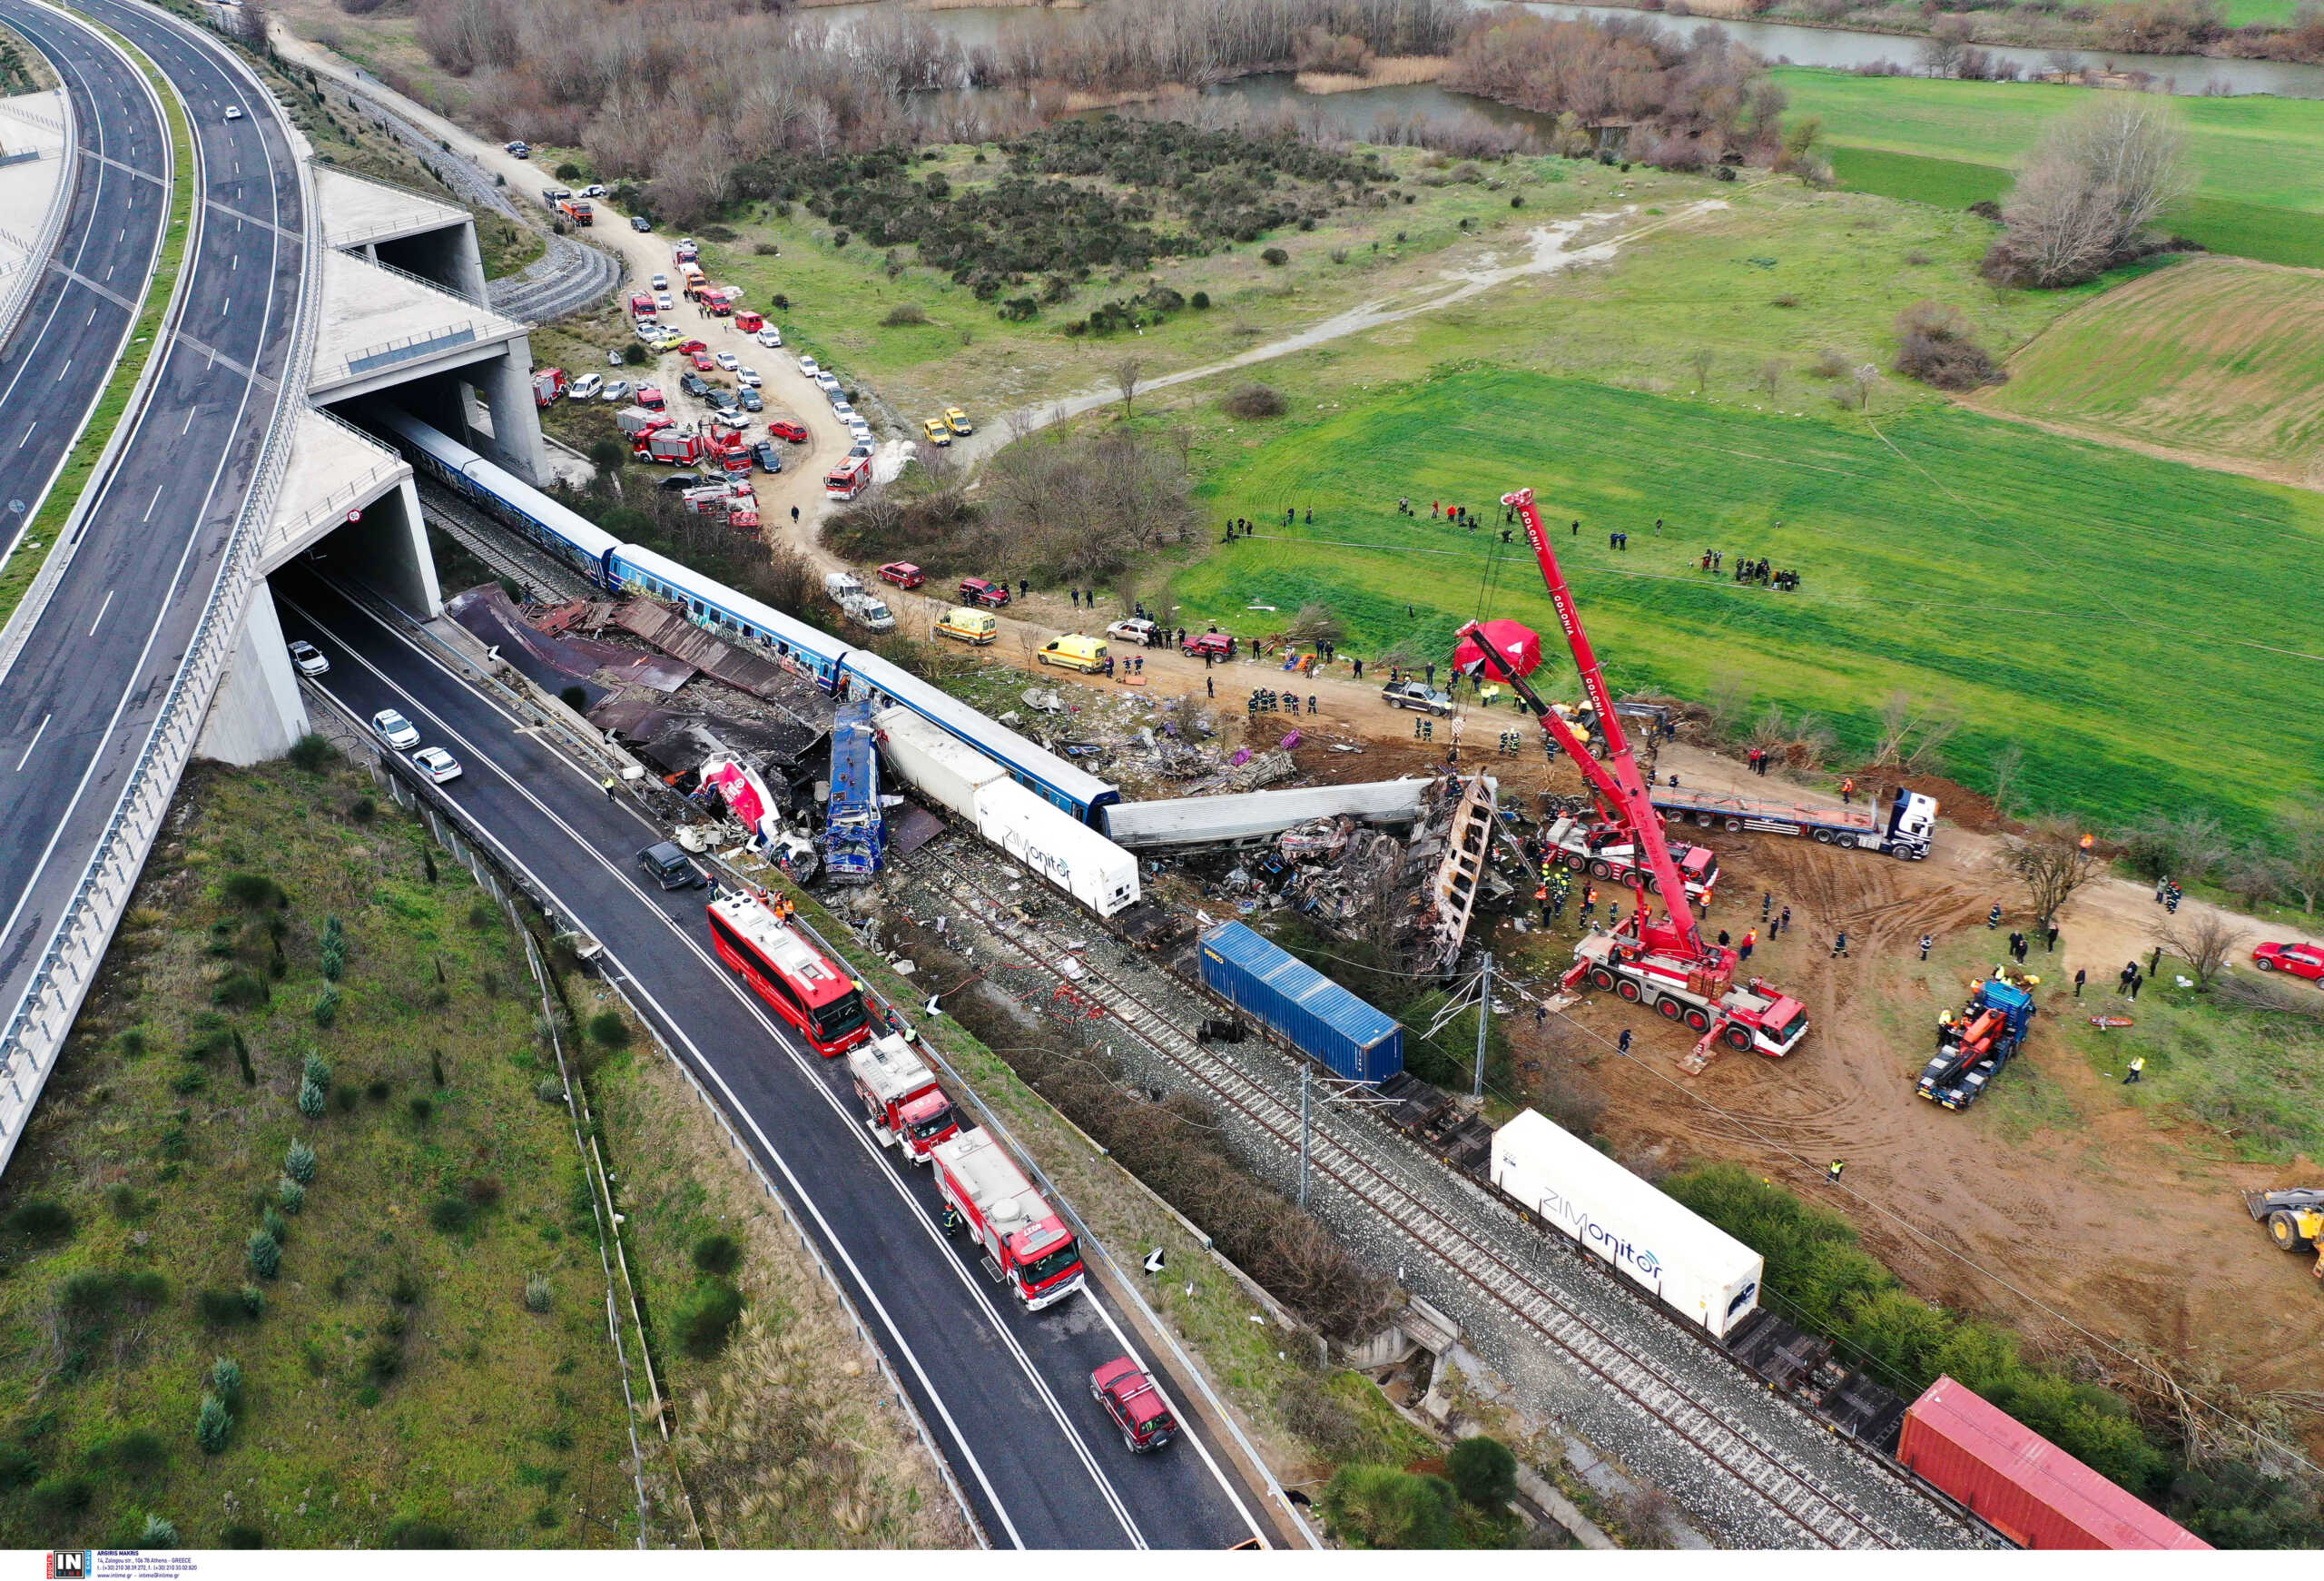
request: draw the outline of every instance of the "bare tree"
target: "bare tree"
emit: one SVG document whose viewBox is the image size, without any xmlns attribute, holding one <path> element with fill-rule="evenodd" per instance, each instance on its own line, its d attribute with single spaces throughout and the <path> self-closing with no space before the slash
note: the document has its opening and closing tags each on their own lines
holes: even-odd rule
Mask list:
<svg viewBox="0 0 2324 1581">
<path fill-rule="evenodd" d="M 2277 826 L 2285 863 L 2284 888 L 2299 898 L 2304 910 L 2313 915 L 2324 895 L 2324 794 L 2306 792 L 2286 805 L 2278 816 Z"/>
<path fill-rule="evenodd" d="M 2034 283 L 2053 287 L 2087 279 L 2119 256 L 2191 190 L 2182 158 L 2184 139 L 2173 110 L 2160 97 L 2139 94 L 2104 94 L 2050 124 L 2022 170 L 2003 214 L 2008 231 L 1994 265 L 2007 267 Z"/>
<path fill-rule="evenodd" d="M 1715 354 L 1710 347 L 1696 347 L 1688 356 L 1688 363 L 1695 373 L 1696 391 L 1699 395 L 1703 392 L 1708 374 L 1713 362 Z"/>
<path fill-rule="evenodd" d="M 1758 380 L 1771 400 L 1776 397 L 1782 377 L 1787 370 L 1784 362 L 1777 359 L 1771 358 L 1763 361 L 1758 367 Z"/>
<path fill-rule="evenodd" d="M 2222 913 L 2209 907 L 2174 918 L 2158 927 L 2153 937 L 2171 954 L 2187 963 L 2199 988 L 2206 988 L 2247 936 Z"/>
<path fill-rule="evenodd" d="M 2102 865 L 2081 831 L 2063 819 L 2044 819 L 2032 825 L 2024 835 L 2004 837 L 2004 865 L 2024 884 L 2034 914 L 2041 919 L 2055 920 L 2072 895 L 2098 872 Z"/>
<path fill-rule="evenodd" d="M 1968 17 L 1955 15 L 1945 15 L 1937 17 L 1921 45 L 1919 61 L 1931 77 L 1947 78 L 1958 75 L 1963 63 L 1965 50 L 1972 36 L 1973 28 Z"/>
<path fill-rule="evenodd" d="M 1722 736 L 1731 734 L 1750 710 L 1754 699 L 1751 688 L 1738 676 L 1730 672 L 1714 680 L 1703 695 L 1702 705 L 1715 731 Z"/>
<path fill-rule="evenodd" d="M 2013 741 L 1995 753 L 1990 762 L 1989 768 L 1994 783 L 1991 797 L 1997 815 L 2004 818 L 2008 817 L 2017 779 L 2023 768 L 2024 755 L 2022 745 Z"/>
<path fill-rule="evenodd" d="M 1126 415 L 1129 413 L 1143 375 L 1143 361 L 1134 356 L 1125 356 L 1111 363 L 1108 371 L 1111 380 L 1121 395 Z"/>
<path fill-rule="evenodd" d="M 1898 768 L 1907 772 L 1933 771 L 1942 764 L 1942 748 L 1958 730 L 1962 722 L 1957 708 L 1947 700 L 1918 698 L 1901 689 L 1892 691 L 1883 702 L 1873 758 L 1873 766 Z"/>
</svg>

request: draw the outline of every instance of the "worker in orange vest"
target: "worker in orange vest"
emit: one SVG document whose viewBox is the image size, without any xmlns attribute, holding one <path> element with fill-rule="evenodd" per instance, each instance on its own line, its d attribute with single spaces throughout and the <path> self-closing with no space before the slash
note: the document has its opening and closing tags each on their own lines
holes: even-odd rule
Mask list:
<svg viewBox="0 0 2324 1581">
<path fill-rule="evenodd" d="M 1844 805 L 1852 805 L 1852 798 L 1856 787 L 1852 777 L 1845 777 L 1842 783 L 1841 788 L 1843 795 Z"/>
<path fill-rule="evenodd" d="M 1743 936 L 1738 950 L 1738 960 L 1745 963 L 1748 962 L 1756 945 L 1757 938 L 1756 929 L 1748 929 Z"/>
</svg>

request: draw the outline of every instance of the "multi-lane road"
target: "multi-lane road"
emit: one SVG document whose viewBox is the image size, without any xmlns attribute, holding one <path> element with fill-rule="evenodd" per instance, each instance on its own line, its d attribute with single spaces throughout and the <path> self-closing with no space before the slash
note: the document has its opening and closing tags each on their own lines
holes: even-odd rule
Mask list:
<svg viewBox="0 0 2324 1581">
<path fill-rule="evenodd" d="M 115 466 L 94 480 L 78 526 L 53 552 L 71 557 L 0 677 L 0 1016 L 15 1010 L 117 808 L 217 583 L 232 528 L 256 479 L 263 442 L 286 399 L 284 370 L 303 283 L 308 216 L 293 152 L 271 104 L 224 45 L 152 9 L 114 0 L 84 0 L 83 10 L 149 54 L 178 90 L 191 116 L 196 160 L 176 178 L 192 184 L 196 206 L 182 283 L 182 310 L 154 350 L 150 399 L 134 411 Z M 0 15 L 34 42 L 65 77 L 80 126 L 82 183 L 44 289 L 50 311 L 28 313 L 5 363 L 14 390 L 0 398 L 0 457 L 46 450 L 77 427 L 113 365 L 110 354 L 142 300 L 164 204 L 162 126 L 142 76 L 84 27 L 23 0 L 0 0 Z"/>
<path fill-rule="evenodd" d="M 1127 1351 L 1157 1367 L 1184 1411 L 1196 1396 L 1138 1343 L 1108 1299 L 1095 1289 L 1038 1315 L 1027 1316 L 937 1226 L 938 1202 L 926 1171 L 903 1165 L 869 1139 L 838 1063 L 816 1058 L 711 954 L 698 892 L 666 894 L 641 881 L 634 855 L 664 834 L 626 801 L 608 801 L 588 769 L 561 755 L 405 631 L 310 574 L 280 572 L 274 585 L 286 635 L 315 642 L 333 666 L 320 684 L 359 718 L 393 706 L 466 766 L 446 790 L 511 863 L 606 946 L 607 966 L 731 1115 L 769 1173 L 799 1207 L 890 1357 L 994 1543 L 1000 1546 L 1222 1548 L 1256 1537 L 1280 1546 L 1279 1517 L 1202 1425 L 1160 1455 L 1131 1456 L 1087 1394 L 1088 1371 Z"/>
</svg>

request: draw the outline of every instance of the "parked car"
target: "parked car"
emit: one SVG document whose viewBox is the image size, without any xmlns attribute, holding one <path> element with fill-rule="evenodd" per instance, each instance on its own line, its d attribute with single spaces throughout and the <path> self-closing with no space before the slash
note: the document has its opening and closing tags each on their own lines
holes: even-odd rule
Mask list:
<svg viewBox="0 0 2324 1581">
<path fill-rule="evenodd" d="M 463 771 L 461 766 L 449 753 L 439 747 L 428 746 L 410 753 L 410 761 L 432 783 L 439 785 L 461 776 Z"/>
<path fill-rule="evenodd" d="M 956 435 L 966 436 L 973 433 L 974 430 L 963 409 L 955 406 L 946 409 L 945 420 L 951 431 Z"/>
<path fill-rule="evenodd" d="M 615 380 L 606 384 L 602 393 L 602 400 L 607 403 L 619 403 L 626 401 L 632 393 L 633 387 L 627 380 Z"/>
<path fill-rule="evenodd" d="M 681 375 L 679 386 L 683 392 L 697 399 L 706 399 L 712 387 L 697 372 L 688 371 Z"/>
<path fill-rule="evenodd" d="M 1215 631 L 1190 634 L 1181 645 L 1182 652 L 1191 657 L 1200 657 L 1207 653 L 1222 660 L 1234 658 L 1236 651 L 1236 640 L 1229 634 Z"/>
<path fill-rule="evenodd" d="M 1104 667 L 1108 660 L 1108 651 L 1106 642 L 1078 634 L 1068 634 L 1051 640 L 1035 654 L 1037 663 L 1045 666 L 1054 666 L 1092 674 Z"/>
<path fill-rule="evenodd" d="M 714 354 L 714 360 L 718 367 L 724 371 L 734 371 L 739 369 L 739 360 L 732 351 L 720 351 Z"/>
<path fill-rule="evenodd" d="M 724 386 L 709 385 L 704 399 L 714 408 L 725 411 L 731 411 L 739 408 L 739 396 L 737 392 Z"/>
<path fill-rule="evenodd" d="M 594 199 L 602 198 L 606 195 L 607 188 L 602 183 L 592 183 L 582 189 L 580 195 L 586 198 Z"/>
<path fill-rule="evenodd" d="M 675 842 L 663 841 L 637 852 L 639 867 L 664 891 L 706 887 L 708 880 Z"/>
<path fill-rule="evenodd" d="M 798 365 L 802 373 L 811 379 L 814 379 L 821 371 L 820 365 L 813 357 L 803 354 L 798 358 Z"/>
<path fill-rule="evenodd" d="M 1108 637 L 1142 647 L 1158 646 L 1160 628 L 1153 621 L 1141 618 L 1131 618 L 1112 622 L 1105 630 Z"/>
<path fill-rule="evenodd" d="M 419 746 L 420 734 L 399 712 L 392 708 L 384 708 L 375 713 L 371 720 L 372 726 L 393 749 L 403 750 Z"/>
<path fill-rule="evenodd" d="M 962 602 L 972 607 L 999 608 L 1007 606 L 1011 600 L 1009 587 L 980 578 L 970 578 L 960 582 L 958 590 Z"/>
<path fill-rule="evenodd" d="M 642 214 L 630 216 L 630 221 L 633 230 L 638 232 L 650 232 L 652 229 L 652 221 L 647 217 Z"/>
<path fill-rule="evenodd" d="M 760 375 L 753 369 L 737 365 L 734 369 L 739 383 L 746 387 L 758 388 L 763 384 Z"/>
<path fill-rule="evenodd" d="M 691 355 L 705 351 L 709 349 L 705 342 L 697 338 L 688 338 L 681 341 L 675 349 L 681 355 Z"/>
<path fill-rule="evenodd" d="M 1419 681 L 1401 681 L 1389 684 L 1383 687 L 1382 697 L 1390 707 L 1408 710 L 1427 712 L 1438 716 L 1450 716 L 1455 709 L 1450 693 L 1431 687 Z"/>
<path fill-rule="evenodd" d="M 760 345 L 770 348 L 781 348 L 783 344 L 781 331 L 775 326 L 766 325 L 758 331 L 755 338 Z"/>
<path fill-rule="evenodd" d="M 527 143 L 521 140 L 516 140 L 504 144 L 505 151 L 520 159 L 528 159 L 530 151 Z"/>
<path fill-rule="evenodd" d="M 705 351 L 697 351 L 690 354 L 693 367 L 696 371 L 704 373 L 714 371 L 716 365 L 710 354 Z"/>
<path fill-rule="evenodd" d="M 680 492 L 703 485 L 706 480 L 702 475 L 694 472 L 679 471 L 660 479 L 656 486 L 663 492 Z"/>
<path fill-rule="evenodd" d="M 605 381 L 603 375 L 592 372 L 580 375 L 571 382 L 567 390 L 568 399 L 584 401 L 594 399 L 601 393 Z"/>
<path fill-rule="evenodd" d="M 2252 958 L 2254 966 L 2264 972 L 2280 971 L 2313 982 L 2324 983 L 2324 950 L 2310 944 L 2296 943 L 2262 943 L 2254 949 Z"/>
<path fill-rule="evenodd" d="M 915 564 L 899 561 L 880 566 L 877 573 L 880 578 L 901 588 L 915 588 L 922 586 L 925 580 L 924 572 Z"/>
<path fill-rule="evenodd" d="M 952 441 L 951 432 L 941 419 L 930 419 L 923 421 L 923 430 L 929 441 L 935 446 L 949 448 Z"/>
<path fill-rule="evenodd" d="M 659 312 L 669 312 L 674 311 L 674 301 L 671 295 L 665 291 L 658 291 L 656 295 L 656 308 Z"/>
<path fill-rule="evenodd" d="M 1161 1392 L 1128 1356 L 1124 1356 L 1104 1364 L 1090 1374 L 1091 1394 L 1106 1411 L 1132 1453 L 1147 1453 L 1163 1448 L 1177 1434 L 1177 1425 Z"/>
<path fill-rule="evenodd" d="M 669 281 L 667 275 L 662 272 L 656 272 L 650 276 L 649 284 L 652 290 L 657 293 L 666 292 L 669 288 Z"/>
<path fill-rule="evenodd" d="M 767 428 L 770 435 L 794 443 L 805 443 L 809 438 L 809 432 L 803 425 L 788 419 L 777 419 L 768 421 Z"/>
<path fill-rule="evenodd" d="M 292 640 L 288 646 L 289 654 L 294 665 L 300 674 L 311 677 L 329 673 L 330 667 L 328 658 L 311 644 L 302 640 Z"/>
<path fill-rule="evenodd" d="M 875 447 L 867 437 L 852 441 L 848 455 L 849 459 L 872 457 L 874 453 Z"/>
<path fill-rule="evenodd" d="M 743 410 L 753 412 L 762 411 L 764 407 L 764 400 L 758 389 L 746 387 L 739 392 L 739 402 Z"/>
<path fill-rule="evenodd" d="M 739 411 L 723 409 L 713 413 L 713 421 L 720 427 L 739 433 L 747 431 L 751 425 L 749 419 Z"/>
<path fill-rule="evenodd" d="M 770 440 L 762 440 L 752 447 L 752 454 L 757 464 L 764 470 L 770 473 L 780 473 L 783 469 L 783 450 Z"/>
</svg>

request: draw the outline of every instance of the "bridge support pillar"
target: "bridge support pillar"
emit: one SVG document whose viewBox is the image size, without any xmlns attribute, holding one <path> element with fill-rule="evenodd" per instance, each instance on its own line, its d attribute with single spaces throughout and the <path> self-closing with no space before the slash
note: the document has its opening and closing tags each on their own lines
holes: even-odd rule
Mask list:
<svg viewBox="0 0 2324 1581">
<path fill-rule="evenodd" d="M 350 575 L 370 585 L 405 612 L 422 619 L 433 619 L 443 612 L 440 589 L 414 483 L 408 476 L 391 491 L 364 507 L 359 520 L 337 529 L 323 544 L 332 573 Z"/>
<path fill-rule="evenodd" d="M 472 384 L 492 427 L 489 433 L 470 428 L 476 449 L 535 487 L 546 487 L 555 480 L 547 463 L 533 395 L 528 340 L 516 341 L 502 356 L 462 371 L 462 378 Z"/>
<path fill-rule="evenodd" d="M 261 581 L 253 590 L 242 623 L 240 644 L 213 699 L 194 749 L 198 757 L 245 766 L 281 756 L 310 726 L 268 585 Z"/>
</svg>

